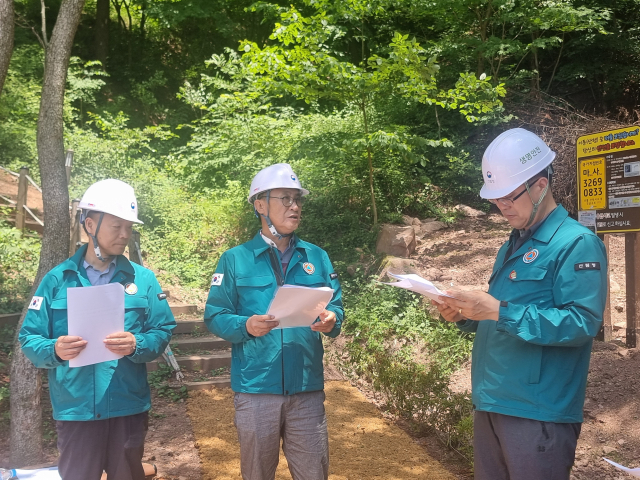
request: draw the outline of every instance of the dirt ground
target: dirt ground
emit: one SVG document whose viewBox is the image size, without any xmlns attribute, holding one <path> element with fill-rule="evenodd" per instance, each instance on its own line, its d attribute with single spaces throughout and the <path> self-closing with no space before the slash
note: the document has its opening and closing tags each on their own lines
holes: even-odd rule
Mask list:
<svg viewBox="0 0 640 480">
<path fill-rule="evenodd" d="M 329 427 L 330 445 L 330 480 L 366 480 L 374 478 L 392 480 L 430 479 L 435 480 L 455 480 L 454 476 L 447 472 L 441 464 L 431 458 L 419 444 L 401 429 L 381 416 L 378 410 L 356 389 L 347 382 L 333 381 L 327 383 L 325 391 L 327 395 L 326 406 Z M 233 395 L 230 389 L 221 389 L 208 392 L 198 392 L 188 400 L 188 411 L 193 423 L 198 448 L 203 465 L 204 480 L 215 480 L 237 479 L 240 475 L 239 448 L 236 430 L 233 424 Z M 277 480 L 291 479 L 285 458 L 281 456 L 276 476 Z"/>
</svg>

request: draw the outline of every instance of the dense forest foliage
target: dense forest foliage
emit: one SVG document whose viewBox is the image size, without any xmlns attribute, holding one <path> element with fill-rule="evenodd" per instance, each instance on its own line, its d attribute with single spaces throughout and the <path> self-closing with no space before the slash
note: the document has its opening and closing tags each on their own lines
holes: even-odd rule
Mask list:
<svg viewBox="0 0 640 480">
<path fill-rule="evenodd" d="M 506 106 L 522 97 L 551 94 L 589 111 L 605 113 L 623 109 L 633 111 L 638 101 L 638 21 L 640 6 L 636 1 L 515 0 L 313 0 L 273 3 L 236 0 L 88 0 L 76 37 L 66 96 L 66 145 L 76 152 L 70 193 L 78 197 L 92 181 L 113 175 L 133 183 L 141 200 L 144 246 L 150 262 L 168 278 L 189 285 L 204 286 L 220 251 L 252 234 L 257 225 L 244 198 L 252 175 L 267 164 L 289 161 L 312 193 L 301 234 L 324 246 L 337 261 L 349 261 L 356 247 L 370 249 L 375 235 L 372 223 L 395 220 L 402 212 L 422 216 L 443 216 L 441 206 L 453 201 L 477 201 L 481 152 L 492 136 L 512 118 Z M 8 78 L 0 99 L 0 164 L 13 169 L 25 164 L 38 176 L 35 136 L 43 64 L 41 3 L 36 0 L 17 0 L 15 45 Z M 46 0 L 46 29 L 52 29 L 60 2 Z"/>
</svg>

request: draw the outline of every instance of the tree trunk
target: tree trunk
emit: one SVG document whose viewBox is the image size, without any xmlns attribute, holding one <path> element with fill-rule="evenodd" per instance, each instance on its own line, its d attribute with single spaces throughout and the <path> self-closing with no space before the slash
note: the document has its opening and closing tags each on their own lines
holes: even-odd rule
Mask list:
<svg viewBox="0 0 640 480">
<path fill-rule="evenodd" d="M 0 92 L 1 94 L 7 73 L 12 53 L 14 40 L 14 11 L 13 0 L 0 0 Z"/>
<path fill-rule="evenodd" d="M 95 35 L 94 38 L 94 58 L 102 63 L 103 69 L 106 69 L 106 65 L 108 53 L 109 35 L 110 2 L 110 1 L 108 0 L 97 0 L 96 7 Z"/>
<path fill-rule="evenodd" d="M 63 105 L 68 65 L 74 38 L 85 0 L 63 0 L 58 15 L 54 29 L 45 53 L 45 66 L 38 123 L 37 143 L 40 172 L 42 183 L 45 226 L 38 270 L 33 290 L 47 272 L 67 258 L 69 247 L 69 233 L 70 225 L 68 188 L 66 178 L 63 131 Z M 16 336 L 11 369 L 11 427 L 10 438 L 12 465 L 17 466 L 40 463 L 42 458 L 41 406 L 40 402 L 41 380 L 37 370 L 23 355 Z M 25 308 L 20 324 L 24 318 Z"/>
<path fill-rule="evenodd" d="M 363 116 L 363 121 L 365 132 L 365 136 L 367 140 L 367 152 L 369 171 L 369 182 L 371 198 L 372 205 L 373 219 L 373 226 L 377 225 L 377 208 L 375 198 L 374 185 L 373 172 L 372 159 L 372 155 L 371 148 L 369 144 L 369 139 L 368 122 L 366 108 L 366 104 L 364 98 L 361 105 L 361 109 Z"/>
</svg>

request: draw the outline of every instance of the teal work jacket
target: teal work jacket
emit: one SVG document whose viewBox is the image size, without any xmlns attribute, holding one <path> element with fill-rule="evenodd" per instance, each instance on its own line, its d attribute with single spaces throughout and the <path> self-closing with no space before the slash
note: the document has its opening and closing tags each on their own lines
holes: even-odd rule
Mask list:
<svg viewBox="0 0 640 480">
<path fill-rule="evenodd" d="M 607 259 L 604 245 L 597 236 L 571 218 L 563 207 L 558 206 L 544 221 L 530 239 L 505 260 L 509 242 L 503 245 L 498 253 L 489 282 L 489 294 L 502 302 L 499 311 L 499 320 L 465 321 L 458 322 L 459 329 L 470 332 L 476 331 L 472 355 L 472 398 L 475 409 L 542 421 L 561 423 L 582 422 L 586 384 L 593 338 L 601 327 L 607 292 Z"/>
<path fill-rule="evenodd" d="M 266 314 L 277 288 L 276 276 L 271 264 L 268 246 L 258 233 L 252 240 L 225 252 L 221 257 L 212 280 L 212 284 L 205 309 L 205 323 L 211 332 L 232 343 L 231 385 L 234 392 L 291 395 L 302 392 L 322 390 L 324 386 L 323 369 L 323 347 L 321 334 L 306 327 L 276 329 L 261 337 L 254 337 L 247 332 L 246 323 L 250 316 Z M 313 287 L 332 287 L 335 292 L 327 309 L 335 313 L 336 323 L 332 331 L 324 335 L 335 338 L 340 332 L 344 313 L 341 297 L 341 288 L 326 252 L 315 245 L 296 239 L 295 249 L 284 277 L 285 284 Z"/>
<path fill-rule="evenodd" d="M 67 311 L 67 288 L 91 286 L 82 263 L 88 246 L 84 245 L 74 256 L 57 266 L 45 275 L 36 292 L 19 333 L 19 339 L 24 353 L 36 367 L 48 369 L 48 380 L 54 419 L 66 421 L 89 421 L 136 414 L 149 410 L 151 406 L 146 364 L 161 355 L 169 342 L 176 322 L 153 272 L 130 261 L 125 256 L 118 256 L 115 270 L 111 283 L 134 284 L 138 290 L 132 294 L 125 293 L 125 330 L 134 334 L 136 341 L 136 349 L 134 353 L 119 359 L 82 367 L 70 368 L 68 361 L 63 361 L 55 354 L 54 345 L 58 337 L 68 334 Z M 38 309 L 33 308 L 34 300 Z"/>
</svg>

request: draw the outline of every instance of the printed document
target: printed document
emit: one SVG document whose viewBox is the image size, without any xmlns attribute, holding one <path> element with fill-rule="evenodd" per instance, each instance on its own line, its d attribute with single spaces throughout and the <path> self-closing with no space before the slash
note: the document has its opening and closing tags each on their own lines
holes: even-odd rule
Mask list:
<svg viewBox="0 0 640 480">
<path fill-rule="evenodd" d="M 636 468 L 632 469 L 621 465 L 606 458 L 604 458 L 604 460 L 619 469 L 626 472 L 633 477 L 640 478 L 640 468 Z"/>
<path fill-rule="evenodd" d="M 380 282 L 381 283 L 395 287 L 407 289 L 426 296 L 440 303 L 437 297 L 451 297 L 440 290 L 431 282 L 415 274 L 398 275 L 388 272 L 387 275 L 400 281 L 396 282 L 390 283 Z"/>
<path fill-rule="evenodd" d="M 73 287 L 67 289 L 68 331 L 70 336 L 79 336 L 88 342 L 86 346 L 76 358 L 69 360 L 69 367 L 79 367 L 118 359 L 123 356 L 109 351 L 103 341 L 107 335 L 124 331 L 124 287 L 119 283 L 111 283 L 106 285 L 83 287 Z"/>
<path fill-rule="evenodd" d="M 275 320 L 281 322 L 277 328 L 287 328 L 309 326 L 317 319 L 320 313 L 324 310 L 331 300 L 333 296 L 334 290 L 328 287 L 313 288 L 290 285 L 284 285 L 278 288 L 269 308 L 267 314 L 275 316 Z"/>
</svg>

